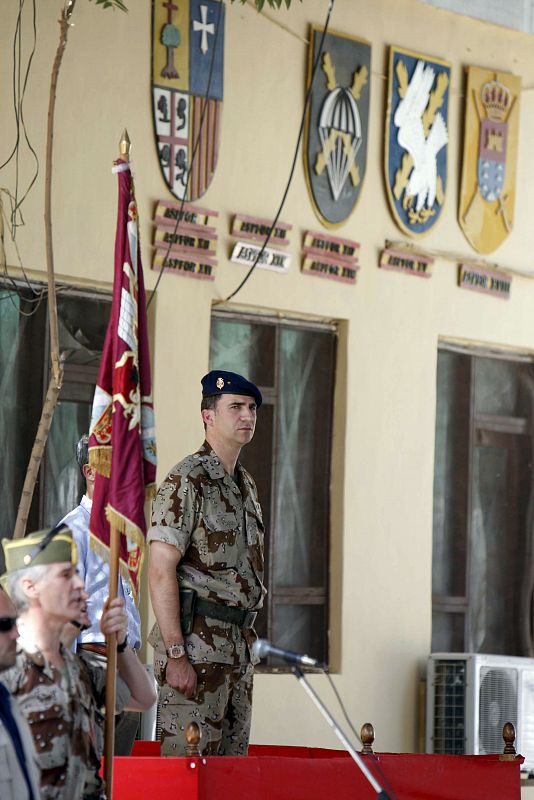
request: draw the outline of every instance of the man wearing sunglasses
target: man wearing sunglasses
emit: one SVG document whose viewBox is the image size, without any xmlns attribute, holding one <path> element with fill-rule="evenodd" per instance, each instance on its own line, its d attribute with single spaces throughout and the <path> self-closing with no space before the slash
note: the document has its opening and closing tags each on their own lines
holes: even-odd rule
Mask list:
<svg viewBox="0 0 534 800">
<path fill-rule="evenodd" d="M 36 800 L 40 797 L 39 780 L 39 772 L 35 750 L 30 729 L 17 704 L 10 696 L 6 688 L 0 682 L 0 765 L 0 797 L 4 800 Z M 18 635 L 15 609 L 6 592 L 0 588 L 0 673 L 13 666 L 16 658 L 16 642 Z"/>
</svg>

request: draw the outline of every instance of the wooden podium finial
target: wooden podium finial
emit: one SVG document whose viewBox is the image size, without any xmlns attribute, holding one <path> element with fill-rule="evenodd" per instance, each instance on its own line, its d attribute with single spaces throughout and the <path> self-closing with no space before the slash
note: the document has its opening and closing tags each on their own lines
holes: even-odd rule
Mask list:
<svg viewBox="0 0 534 800">
<path fill-rule="evenodd" d="M 198 757 L 201 755 L 199 746 L 201 738 L 201 732 L 197 722 L 190 722 L 186 729 L 185 734 L 187 743 L 186 750 L 186 756 L 193 757 Z"/>
<path fill-rule="evenodd" d="M 373 725 L 370 723 L 366 723 L 362 725 L 360 733 L 360 738 L 363 746 L 360 752 L 365 755 L 373 755 L 373 745 L 375 737 L 375 733 Z"/>
<path fill-rule="evenodd" d="M 514 744 L 516 737 L 516 732 L 513 723 L 507 722 L 503 727 L 502 735 L 505 745 L 503 753 L 500 757 L 501 762 L 502 761 L 514 760 L 516 756 L 516 750 Z"/>
</svg>

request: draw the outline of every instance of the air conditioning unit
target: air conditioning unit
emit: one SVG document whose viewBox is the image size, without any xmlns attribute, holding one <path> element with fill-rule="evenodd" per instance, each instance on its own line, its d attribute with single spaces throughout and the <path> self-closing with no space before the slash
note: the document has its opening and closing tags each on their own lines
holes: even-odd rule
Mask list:
<svg viewBox="0 0 534 800">
<path fill-rule="evenodd" d="M 436 653 L 429 657 L 427 675 L 427 708 L 426 749 L 427 753 L 450 754 L 494 754 L 503 752 L 502 728 L 506 722 L 513 722 L 516 732 L 515 749 L 525 757 L 524 769 L 534 772 L 534 659 L 529 658 L 457 653 Z"/>
</svg>

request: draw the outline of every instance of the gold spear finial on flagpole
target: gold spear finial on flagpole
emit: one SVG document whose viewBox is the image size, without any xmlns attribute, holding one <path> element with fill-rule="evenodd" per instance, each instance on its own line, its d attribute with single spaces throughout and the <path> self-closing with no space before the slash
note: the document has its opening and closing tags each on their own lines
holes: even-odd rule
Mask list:
<svg viewBox="0 0 534 800">
<path fill-rule="evenodd" d="M 122 134 L 121 139 L 119 143 L 119 147 L 120 157 L 127 161 L 129 161 L 131 147 L 131 143 L 126 127 Z"/>
</svg>

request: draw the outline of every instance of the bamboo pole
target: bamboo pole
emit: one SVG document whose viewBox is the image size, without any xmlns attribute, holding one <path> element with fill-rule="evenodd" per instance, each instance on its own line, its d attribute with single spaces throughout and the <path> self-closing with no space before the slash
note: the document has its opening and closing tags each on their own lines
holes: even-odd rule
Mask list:
<svg viewBox="0 0 534 800">
<path fill-rule="evenodd" d="M 16 539 L 24 536 L 36 482 L 53 416 L 54 411 L 62 384 L 57 384 L 55 378 L 51 376 L 49 385 L 30 459 L 27 470 L 24 484 L 18 509 L 13 538 Z M 62 374 L 62 362 L 60 361 L 60 366 Z"/>
<path fill-rule="evenodd" d="M 105 702 L 105 732 L 104 755 L 105 759 L 104 776 L 107 800 L 112 800 L 115 721 L 116 692 L 117 652 L 116 633 L 106 636 L 107 656 L 106 691 Z M 118 591 L 120 532 L 110 525 L 109 585 L 109 601 L 117 597 Z"/>
<path fill-rule="evenodd" d="M 57 84 L 63 56 L 66 47 L 70 23 L 70 18 L 74 10 L 76 0 L 66 0 L 59 22 L 60 26 L 60 36 L 52 71 L 49 96 L 46 151 L 45 186 L 45 207 L 44 211 L 48 291 L 48 301 L 50 336 L 50 349 L 52 374 L 59 387 L 62 379 L 59 352 L 59 344 L 54 269 L 54 262 L 52 228 L 52 177 L 53 155 L 54 124 Z"/>
<path fill-rule="evenodd" d="M 45 208 L 44 213 L 48 292 L 48 306 L 50 337 L 51 376 L 24 482 L 15 525 L 14 538 L 20 538 L 24 536 L 36 483 L 53 417 L 63 380 L 63 360 L 60 356 L 54 270 L 51 193 L 52 183 L 52 165 L 55 107 L 58 78 L 70 26 L 70 18 L 74 10 L 76 0 L 66 0 L 60 17 L 60 37 L 52 70 L 49 97 L 46 150 L 45 189 Z"/>
<path fill-rule="evenodd" d="M 13 538 L 22 538 L 24 535 L 34 490 L 45 446 L 61 386 L 56 384 L 55 378 L 51 376 L 49 385 L 30 459 L 20 500 Z"/>
</svg>

